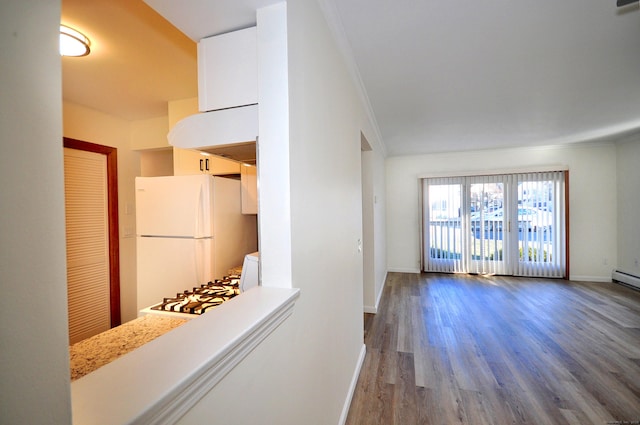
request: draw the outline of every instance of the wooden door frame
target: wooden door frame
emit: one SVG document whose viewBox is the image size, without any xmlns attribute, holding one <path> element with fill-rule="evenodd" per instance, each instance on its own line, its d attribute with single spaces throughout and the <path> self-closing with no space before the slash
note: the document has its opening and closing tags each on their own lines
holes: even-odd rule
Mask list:
<svg viewBox="0 0 640 425">
<path fill-rule="evenodd" d="M 71 138 L 63 137 L 63 146 L 67 148 L 102 154 L 106 156 L 107 177 L 108 223 L 109 257 L 110 301 L 110 315 L 112 328 L 121 324 L 120 285 L 119 244 L 119 225 L 118 202 L 117 159 L 117 148 L 92 143 Z"/>
</svg>

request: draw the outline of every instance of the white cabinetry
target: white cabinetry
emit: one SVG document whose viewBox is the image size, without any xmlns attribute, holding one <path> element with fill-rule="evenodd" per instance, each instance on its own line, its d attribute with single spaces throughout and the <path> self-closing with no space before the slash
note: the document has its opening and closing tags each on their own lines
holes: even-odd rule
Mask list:
<svg viewBox="0 0 640 425">
<path fill-rule="evenodd" d="M 198 78 L 199 110 L 203 112 L 256 104 L 258 103 L 257 52 L 257 35 L 256 26 L 246 29 L 202 39 L 198 44 Z"/>
<path fill-rule="evenodd" d="M 189 175 L 207 173 L 205 174 L 220 175 L 240 174 L 240 170 L 241 166 L 238 162 L 225 159 L 217 156 L 204 154 L 200 152 L 186 149 L 174 148 L 173 158 L 174 162 L 174 175 Z"/>
<path fill-rule="evenodd" d="M 241 165 L 241 196 L 242 214 L 257 214 L 258 199 L 257 196 L 257 169 L 255 166 L 245 165 Z"/>
</svg>

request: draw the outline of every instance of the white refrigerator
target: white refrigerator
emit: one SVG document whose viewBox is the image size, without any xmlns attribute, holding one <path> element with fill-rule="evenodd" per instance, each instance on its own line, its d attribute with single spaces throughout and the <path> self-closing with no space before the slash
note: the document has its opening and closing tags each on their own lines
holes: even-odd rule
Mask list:
<svg viewBox="0 0 640 425">
<path fill-rule="evenodd" d="M 136 178 L 137 288 L 137 306 L 138 310 L 160 303 L 164 297 L 175 297 L 176 294 L 227 275 L 229 269 L 242 265 L 245 254 L 257 251 L 257 223 L 255 215 L 242 215 L 241 210 L 241 191 L 240 180 L 202 174 L 198 175 Z"/>
</svg>

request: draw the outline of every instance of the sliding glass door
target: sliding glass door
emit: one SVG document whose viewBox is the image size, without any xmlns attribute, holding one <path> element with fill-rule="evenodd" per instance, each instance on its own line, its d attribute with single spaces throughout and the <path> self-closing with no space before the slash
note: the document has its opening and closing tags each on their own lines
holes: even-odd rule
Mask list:
<svg viewBox="0 0 640 425">
<path fill-rule="evenodd" d="M 467 213 L 470 222 L 469 247 L 469 262 L 468 272 L 482 274 L 505 274 L 505 231 L 507 230 L 505 208 L 508 212 L 508 205 L 505 198 L 505 189 L 507 185 L 503 176 L 484 176 L 467 178 L 467 184 L 470 201 Z"/>
<path fill-rule="evenodd" d="M 423 180 L 423 226 L 424 232 L 423 267 L 425 271 L 560 277 L 565 276 L 564 185 L 564 172 L 557 172 L 441 178 L 431 178 Z"/>
<path fill-rule="evenodd" d="M 512 223 L 517 223 L 517 261 L 513 261 L 513 268 L 511 274 L 523 276 L 538 276 L 561 277 L 565 275 L 566 243 L 565 220 L 565 191 L 564 172 L 551 172 L 549 173 L 531 173 L 514 175 L 513 191 L 517 208 L 513 213 L 511 219 Z M 514 241 L 516 235 L 513 231 Z"/>
<path fill-rule="evenodd" d="M 463 202 L 464 196 L 462 179 L 454 178 L 445 178 L 441 179 L 430 179 L 430 184 L 426 185 L 424 194 L 425 208 L 423 208 L 425 215 L 424 225 L 425 237 L 429 242 L 425 249 L 426 264 L 430 270 L 444 272 L 458 272 L 464 269 L 462 264 L 463 256 L 467 249 L 466 245 L 467 241 L 463 236 L 463 223 L 462 219 L 465 206 Z"/>
</svg>

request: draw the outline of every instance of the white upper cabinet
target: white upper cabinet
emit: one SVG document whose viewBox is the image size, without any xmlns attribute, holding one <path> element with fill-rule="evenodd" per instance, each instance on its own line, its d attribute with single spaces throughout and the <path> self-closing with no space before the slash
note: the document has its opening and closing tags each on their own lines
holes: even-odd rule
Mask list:
<svg viewBox="0 0 640 425">
<path fill-rule="evenodd" d="M 243 164 L 241 167 L 241 209 L 243 214 L 257 214 L 258 212 L 257 175 L 257 170 L 256 166 Z"/>
<path fill-rule="evenodd" d="M 198 44 L 198 75 L 199 111 L 204 112 L 256 104 L 258 103 L 257 52 L 257 35 L 256 26 L 246 29 L 202 39 Z"/>
<path fill-rule="evenodd" d="M 174 148 L 173 155 L 173 162 L 174 175 L 187 175 L 200 174 L 223 175 L 235 175 L 240 174 L 241 165 L 237 162 L 213 155 L 209 155 L 201 152 L 187 149 Z"/>
</svg>

